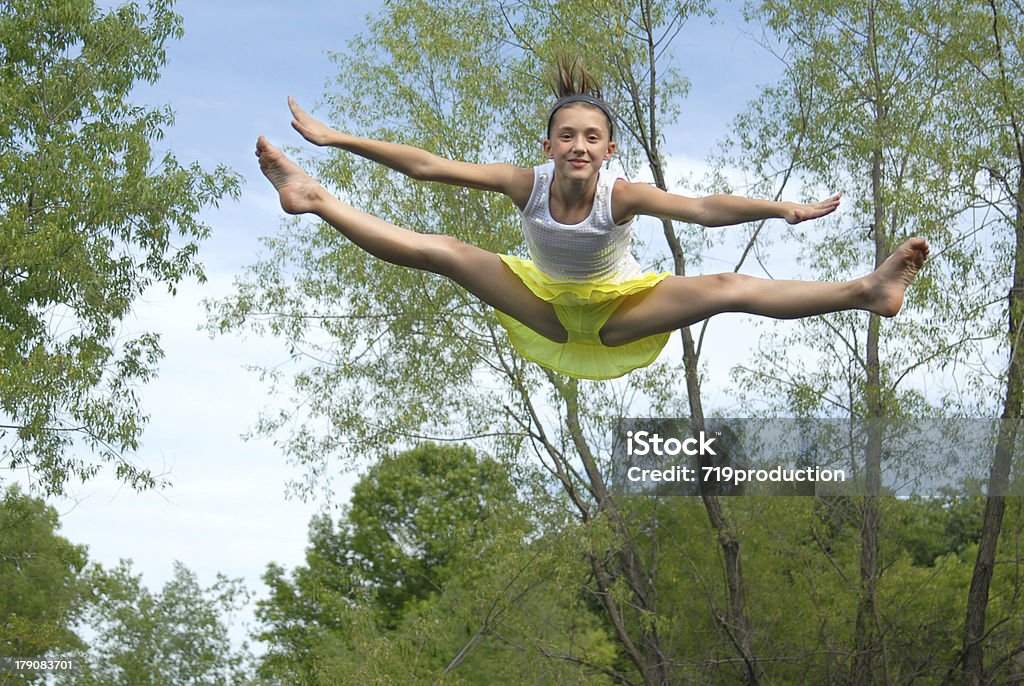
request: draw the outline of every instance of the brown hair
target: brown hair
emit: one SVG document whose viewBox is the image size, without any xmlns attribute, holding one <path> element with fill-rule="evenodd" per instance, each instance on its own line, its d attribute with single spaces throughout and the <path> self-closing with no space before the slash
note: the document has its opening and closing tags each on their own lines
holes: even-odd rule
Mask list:
<svg viewBox="0 0 1024 686">
<path fill-rule="evenodd" d="M 582 94 L 590 95 L 598 99 L 603 99 L 601 88 L 597 80 L 582 64 L 580 58 L 569 59 L 567 55 L 563 54 L 557 57 L 555 65 L 549 70 L 546 79 L 548 84 L 552 89 L 556 98 Z"/>
<path fill-rule="evenodd" d="M 560 108 L 575 102 L 586 103 L 601 110 L 605 115 L 609 123 L 610 137 L 614 140 L 614 115 L 610 107 L 603 99 L 600 85 L 596 78 L 583 66 L 579 58 L 570 59 L 564 54 L 558 56 L 555 64 L 548 72 L 546 80 L 558 99 L 549 112 L 547 123 L 547 135 L 550 139 L 552 121 L 555 114 Z"/>
</svg>

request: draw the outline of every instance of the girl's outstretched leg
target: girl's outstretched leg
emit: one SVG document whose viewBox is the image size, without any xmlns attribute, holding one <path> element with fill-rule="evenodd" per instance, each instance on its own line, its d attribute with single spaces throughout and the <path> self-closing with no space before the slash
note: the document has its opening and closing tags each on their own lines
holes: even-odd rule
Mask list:
<svg viewBox="0 0 1024 686">
<path fill-rule="evenodd" d="M 497 255 L 447 236 L 419 233 L 399 227 L 347 205 L 333 196 L 301 168 L 261 136 L 257 143 L 256 153 L 262 171 L 278 192 L 282 209 L 291 214 L 311 213 L 317 215 L 370 254 L 394 264 L 437 273 L 454 281 L 489 305 L 507 314 L 552 340 L 564 342 L 568 335 L 550 304 L 534 295 Z"/>
<path fill-rule="evenodd" d="M 608 345 L 621 345 L 651 335 L 687 326 L 724 312 L 741 312 L 781 319 L 800 318 L 844 310 L 859 309 L 890 317 L 895 315 L 902 306 L 905 291 L 927 258 L 929 245 L 921 238 L 911 238 L 905 242 L 870 275 L 845 282 L 817 282 L 762 279 L 733 273 L 692 277 L 669 277 L 649 291 L 628 297 L 602 328 L 601 338 Z"/>
</svg>

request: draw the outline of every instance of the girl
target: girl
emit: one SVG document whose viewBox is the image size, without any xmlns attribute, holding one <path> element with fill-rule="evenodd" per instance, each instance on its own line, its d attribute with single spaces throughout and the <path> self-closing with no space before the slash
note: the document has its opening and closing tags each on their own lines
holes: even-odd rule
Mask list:
<svg viewBox="0 0 1024 686">
<path fill-rule="evenodd" d="M 779 217 L 792 224 L 833 213 L 839 203 L 839 195 L 814 204 L 766 201 L 723 195 L 693 198 L 667 193 L 651 185 L 620 180 L 602 166 L 615 152 L 613 115 L 592 77 L 576 63 L 559 67 L 554 86 L 558 98 L 550 112 L 544 150 L 550 161 L 530 170 L 507 164 L 476 164 L 446 159 L 415 147 L 354 137 L 330 128 L 310 116 L 291 98 L 292 126 L 311 144 L 335 146 L 388 166 L 413 178 L 499 192 L 509 197 L 521 214 L 530 260 L 495 254 L 443 235 L 418 233 L 392 225 L 340 202 L 261 135 L 256 151 L 262 171 L 278 191 L 282 208 L 290 214 L 314 213 L 371 254 L 392 263 L 437 273 L 451 279 L 494 308 L 515 347 L 526 358 L 570 376 L 594 379 L 614 378 L 654 362 L 672 331 L 724 312 L 743 312 L 776 318 L 796 318 L 855 308 L 893 317 L 901 307 L 905 290 L 927 258 L 928 245 L 922 238 L 909 238 L 872 274 L 846 282 L 808 282 L 761 279 L 733 273 L 688 277 L 642 271 L 628 248 L 635 216 L 651 215 L 713 227 Z"/>
</svg>

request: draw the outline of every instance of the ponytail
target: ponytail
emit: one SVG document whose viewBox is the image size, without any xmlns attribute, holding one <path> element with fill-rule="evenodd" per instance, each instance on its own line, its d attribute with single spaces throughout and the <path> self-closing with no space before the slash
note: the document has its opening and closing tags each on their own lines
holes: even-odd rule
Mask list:
<svg viewBox="0 0 1024 686">
<path fill-rule="evenodd" d="M 564 54 L 557 58 L 555 66 L 548 73 L 547 80 L 557 99 L 549 113 L 547 123 L 547 135 L 550 139 L 552 120 L 556 112 L 563 107 L 573 103 L 582 102 L 598 108 L 604 113 L 608 121 L 610 130 L 610 138 L 614 140 L 614 122 L 615 116 L 610 106 L 604 101 L 600 85 L 596 78 L 584 68 L 578 57 L 570 61 Z"/>
</svg>

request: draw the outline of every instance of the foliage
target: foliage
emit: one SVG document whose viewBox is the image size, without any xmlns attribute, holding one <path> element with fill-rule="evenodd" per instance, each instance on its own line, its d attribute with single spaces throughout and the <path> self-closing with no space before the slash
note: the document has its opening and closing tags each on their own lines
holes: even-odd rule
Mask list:
<svg viewBox="0 0 1024 686">
<path fill-rule="evenodd" d="M 83 574 L 87 561 L 86 548 L 71 543 L 57 534 L 59 525 L 56 511 L 39 499 L 24 495 L 16 486 L 7 487 L 0 505 L 0 655 L 24 657 L 56 656 L 80 646 L 81 642 L 73 627 L 87 597 L 88 587 Z"/>
<path fill-rule="evenodd" d="M 614 675 L 637 680 L 601 617 L 584 555 L 609 535 L 597 526 L 552 528 L 527 540 L 500 515 L 485 543 L 479 537 L 461 536 L 445 583 L 427 597 L 408 600 L 397 616 L 366 590 L 353 571 L 352 557 L 335 531 L 330 548 L 322 519 L 312 527 L 307 564 L 288 573 L 274 565 L 267 571 L 272 595 L 259 609 L 271 647 L 260 672 L 273 683 L 332 684 L 436 683 L 482 684 L 499 683 L 603 683 Z M 744 563 L 757 654 L 767 656 L 760 669 L 766 683 L 847 683 L 858 595 L 860 513 L 855 502 L 847 498 L 777 497 L 726 499 L 731 520 L 744 533 Z M 939 680 L 957 661 L 964 589 L 970 576 L 982 500 L 945 496 L 908 499 L 883 498 L 880 589 L 893 683 Z M 630 519 L 648 524 L 638 550 L 654 570 L 660 611 L 651 617 L 667 646 L 673 675 L 685 683 L 735 683 L 742 677 L 728 635 L 714 618 L 722 612 L 727 593 L 717 569 L 722 557 L 699 499 L 668 497 L 625 500 Z M 992 591 L 1000 616 L 1011 617 L 1017 608 L 1020 580 L 1009 565 L 1001 567 Z M 1009 557 L 1021 540 L 1020 507 L 1015 507 L 1001 556 Z M 1005 625 L 993 638 L 1001 649 L 1012 649 L 1015 628 Z M 451 542 L 444 529 L 423 534 Z M 627 598 L 628 590 L 618 584 L 613 591 Z M 573 660 L 585 669 L 573 672 Z"/>
<path fill-rule="evenodd" d="M 461 446 L 437 446 L 426 444 L 395 457 L 386 457 L 373 466 L 354 488 L 347 518 L 351 528 L 349 551 L 379 605 L 396 612 L 412 600 L 425 598 L 432 592 L 444 587 L 452 570 L 451 565 L 467 541 L 485 548 L 494 516 L 518 517 L 508 506 L 516 497 L 507 472 L 499 463 L 489 459 L 478 459 L 471 449 Z M 517 522 L 511 521 L 504 524 L 515 529 Z"/>
<path fill-rule="evenodd" d="M 965 152 L 971 148 L 965 86 L 977 77 L 964 61 L 954 63 L 941 56 L 957 39 L 959 18 L 942 3 L 802 0 L 749 2 L 749 13 L 761 21 L 786 65 L 781 82 L 765 87 L 735 127 L 741 165 L 763 179 L 799 177 L 808 189 L 843 188 L 850 209 L 808 231 L 794 231 L 805 266 L 814 279 L 845 279 L 874 268 L 911 234 L 928 238 L 933 256 L 909 290 L 901 316 L 889 322 L 854 311 L 810 319 L 762 339 L 757 360 L 736 370 L 749 390 L 748 398 L 770 399 L 768 412 L 778 416 L 841 416 L 851 419 L 883 417 L 914 419 L 945 414 L 964 415 L 992 406 L 990 396 L 968 396 L 959 384 L 929 383 L 983 353 L 996 328 L 988 302 L 1001 274 L 976 269 L 993 248 L 970 211 L 973 203 L 964 183 Z M 856 616 L 847 676 L 865 683 L 888 683 L 926 673 L 933 678 L 956 660 L 953 641 L 933 641 L 934 652 L 896 666 L 890 656 L 901 642 L 917 643 L 900 621 L 902 608 L 916 599 L 887 584 L 902 560 L 887 557 L 885 520 L 888 504 L 868 497 L 856 505 L 860 548 Z M 906 519 L 902 534 L 910 536 L 918 562 L 944 559 L 932 541 L 911 538 L 928 530 Z M 858 458 L 870 480 L 881 469 L 882 445 L 872 441 Z M 928 576 L 906 572 L 908 584 L 927 584 Z M 932 592 L 953 601 L 950 587 L 938 585 Z M 954 619 L 949 612 L 936 613 L 937 627 Z M 963 565 L 950 565 L 966 588 Z M 957 546 L 978 539 L 971 533 Z"/>
<path fill-rule="evenodd" d="M 324 515 L 311 521 L 307 562 L 290 573 L 272 564 L 264 577 L 272 594 L 258 608 L 266 629 L 259 637 L 270 645 L 260 669 L 262 676 L 281 683 L 388 683 L 401 674 L 405 683 L 430 683 L 447 672 L 444 683 L 548 683 L 571 674 L 583 675 L 577 663 L 605 664 L 615 652 L 595 615 L 581 603 L 579 594 L 580 558 L 577 543 L 567 536 L 534 532 L 503 466 L 464 447 L 427 444 L 384 459 L 358 481 L 349 509 L 336 526 Z M 574 556 L 576 563 L 566 563 L 565 555 Z M 605 683 L 596 677 L 585 683 Z"/>
<path fill-rule="evenodd" d="M 241 582 L 220 576 L 208 589 L 200 586 L 195 574 L 180 563 L 175 564 L 173 576 L 156 595 L 142 584 L 141 576 L 133 574 L 129 562 L 123 562 L 112 571 L 94 567 L 90 572 L 94 597 L 84 615 L 83 624 L 92 636 L 87 649 L 79 652 L 77 670 L 58 673 L 58 684 L 70 686 L 136 686 L 140 684 L 222 685 L 243 683 L 247 677 L 248 656 L 231 645 L 227 618 L 249 599 Z"/>
<path fill-rule="evenodd" d="M 603 685 L 636 678 L 601 616 L 585 555 L 605 544 L 609 531 L 548 520 L 539 528 L 524 517 L 524 502 L 509 495 L 497 464 L 461 448 L 424 447 L 393 457 L 374 476 L 397 476 L 401 489 L 383 489 L 367 475 L 359 507 L 385 513 L 396 498 L 426 526 L 417 528 L 404 569 L 429 569 L 436 586 L 423 597 L 408 595 L 397 612 L 387 604 L 396 597 L 364 579 L 391 557 L 387 545 L 356 554 L 351 546 L 360 529 L 349 519 L 312 521 L 307 564 L 288 572 L 274 564 L 267 569 L 270 597 L 258 607 L 269 651 L 260 661 L 260 684 L 419 684 L 568 683 Z M 110 571 L 94 567 L 84 576 L 85 550 L 53 535 L 57 519 L 53 510 L 12 490 L 5 500 L 0 521 L 5 628 L 30 626 L 18 643 L 5 636 L 4 654 L 76 654 L 80 670 L 59 676 L 59 684 L 246 684 L 249 657 L 231 646 L 227 620 L 251 597 L 236 583 L 222 577 L 205 589 L 180 563 L 160 593 L 149 592 L 127 562 Z M 743 531 L 748 593 L 759 655 L 771 656 L 761 667 L 768 683 L 845 683 L 857 589 L 859 512 L 846 498 L 738 497 L 726 501 L 733 523 Z M 893 683 L 940 680 L 957 659 L 964 589 L 971 572 L 982 499 L 946 497 L 883 500 L 880 595 L 885 607 L 899 609 L 884 614 Z M 647 523 L 638 551 L 654 568 L 661 611 L 652 617 L 669 649 L 674 674 L 685 683 L 733 683 L 739 676 L 728 637 L 716 620 L 727 595 L 717 568 L 721 555 L 698 499 L 668 496 L 624 501 L 630 519 Z M 1021 580 L 1013 565 L 1002 564 L 992 581 L 992 613 L 1004 618 L 987 639 L 993 654 L 1011 653 L 1019 640 Z M 1015 500 L 1008 510 L 999 559 L 1011 560 L 1024 540 L 1024 506 Z M 410 477 L 423 465 L 439 465 L 423 486 Z M 444 564 L 425 565 L 428 550 L 444 550 Z M 494 482 L 479 488 L 469 475 L 490 474 Z"/>
<path fill-rule="evenodd" d="M 764 683 L 858 683 L 848 675 L 859 594 L 859 531 L 861 517 L 856 502 L 846 498 L 783 497 L 736 497 L 725 499 L 731 522 L 742 531 L 744 546 L 744 573 L 757 655 L 766 657 L 758 667 Z M 885 632 L 889 640 L 892 683 L 938 682 L 957 660 L 964 590 L 970 577 L 974 543 L 959 543 L 974 536 L 983 503 L 978 499 L 935 497 L 903 500 L 885 497 L 880 504 L 883 516 L 879 587 Z M 713 618 L 722 612 L 727 593 L 715 568 L 722 561 L 699 501 L 692 498 L 643 499 L 634 514 L 646 513 L 647 522 L 658 521 L 657 533 L 650 537 L 646 553 L 658 559 L 656 574 L 664 641 L 672 647 L 673 673 L 684 683 L 737 683 L 743 674 L 733 658 L 730 637 Z M 999 580 L 999 594 L 1009 601 L 1018 582 L 1008 568 Z M 924 541 L 931 548 L 927 556 L 919 555 Z"/>
<path fill-rule="evenodd" d="M 335 464 L 346 469 L 421 437 L 476 438 L 475 445 L 526 466 L 536 454 L 562 490 L 562 511 L 571 507 L 580 522 L 590 522 L 610 506 L 602 470 L 610 418 L 673 396 L 673 375 L 665 364 L 611 384 L 565 382 L 517 356 L 489 309 L 446 280 L 373 260 L 325 226 L 312 230 L 299 219 L 269 241 L 265 257 L 240 280 L 236 295 L 211 307 L 210 328 L 219 331 L 250 328 L 282 336 L 309 366 L 290 380 L 268 369 L 267 378 L 293 391 L 292 409 L 264 417 L 258 432 L 281 437 L 287 455 L 304 468 L 304 489 L 328 488 Z M 621 105 L 639 146 L 662 141 L 662 106 L 684 93 L 685 81 L 668 68 L 653 80 L 652 42 L 668 43 L 691 16 L 704 12 L 705 3 L 659 2 L 518 3 L 409 0 L 386 5 L 364 34 L 336 56 L 340 76 L 327 104 L 337 126 L 355 134 L 416 145 L 447 157 L 477 162 L 509 161 L 527 167 L 542 160 L 540 141 L 550 97 L 542 77 L 573 32 L 567 49 L 592 56 L 614 28 L 616 66 L 594 60 L 612 99 Z M 506 198 L 440 184 L 417 183 L 347 154 L 307 162 L 321 182 L 342 189 L 338 195 L 361 209 L 413 230 L 447 235 L 498 253 L 524 253 L 518 217 Z M 598 570 L 597 595 L 635 666 L 658 680 L 664 664 L 645 622 L 634 622 L 641 636 L 625 637 L 619 614 L 639 612 L 646 601 L 612 596 L 607 586 L 622 573 L 631 579 L 622 586 L 640 594 L 646 571 L 614 551 L 633 540 L 627 526 L 615 526 L 605 549 L 588 551 L 586 562 Z M 660 155 L 654 147 L 640 152 L 660 168 Z M 625 159 L 631 172 L 637 167 L 637 155 Z"/>
<path fill-rule="evenodd" d="M 843 190 L 845 210 L 832 219 L 792 230 L 808 279 L 843 280 L 870 271 L 909 235 L 928 238 L 934 256 L 907 293 L 904 309 L 897 319 L 880 321 L 858 312 L 839 313 L 774 328 L 763 338 L 756 359 L 735 369 L 749 399 L 768 397 L 784 416 L 930 416 L 941 406 L 964 402 L 954 387 L 943 398 L 934 388 L 924 397 L 921 374 L 938 374 L 977 355 L 988 328 L 978 289 L 960 287 L 986 249 L 971 227 L 956 222 L 966 204 L 953 177 L 952 151 L 962 146 L 955 120 L 962 70 L 942 69 L 924 34 L 944 30 L 938 19 L 929 19 L 922 3 L 871 3 L 802 1 L 751 3 L 749 12 L 769 30 L 774 51 L 785 56 L 786 69 L 780 82 L 766 86 L 736 122 L 732 140 L 740 156 L 728 158 L 767 180 L 798 178 L 809 197 L 829 189 Z M 869 405 L 884 405 L 883 415 Z"/>
<path fill-rule="evenodd" d="M 727 500 L 712 528 L 693 499 L 636 502 L 605 497 L 608 418 L 695 404 L 697 360 L 687 359 L 688 399 L 667 364 L 610 385 L 568 382 L 517 359 L 486 309 L 443 280 L 369 260 L 330 229 L 291 221 L 240 282 L 236 296 L 211 308 L 211 329 L 252 328 L 283 336 L 311 365 L 293 379 L 267 375 L 292 391 L 298 412 L 266 417 L 260 431 L 284 437 L 284 450 L 305 469 L 307 488 L 328 484 L 335 459 L 345 468 L 404 446 L 424 435 L 474 438 L 513 460 L 546 498 L 543 506 L 578 521 L 495 538 L 494 548 L 414 523 L 421 514 L 399 495 L 373 494 L 391 505 L 366 516 L 402 524 L 398 541 L 382 525 L 357 554 L 354 519 L 314 522 L 307 567 L 267 572 L 274 596 L 262 610 L 276 651 L 263 666 L 276 679 L 321 683 L 345 677 L 364 683 L 446 680 L 487 683 L 481 655 L 510 682 L 533 672 L 524 655 L 551 655 L 557 643 L 537 619 L 567 613 L 586 627 L 600 616 L 584 662 L 604 678 L 638 682 L 907 683 L 942 679 L 956 669 L 963 594 L 978 541 L 979 501 L 956 494 L 907 501 L 793 498 Z M 750 402 L 773 415 L 911 418 L 991 410 L 993 393 L 985 362 L 1005 313 L 990 303 L 1002 301 L 1009 258 L 971 211 L 996 194 L 992 217 L 1012 215 L 1013 146 L 984 138 L 993 128 L 969 100 L 982 81 L 1000 83 L 989 62 L 962 59 L 970 39 L 990 49 L 980 30 L 997 1 L 951 9 L 938 2 L 763 1 L 749 5 L 787 68 L 737 119 L 732 156 L 723 162 L 757 179 L 744 193 L 772 197 L 798 182 L 807 197 L 844 190 L 844 212 L 785 236 L 800 251 L 804 278 L 842 280 L 870 271 L 909 234 L 928 237 L 934 258 L 909 291 L 903 314 L 892 321 L 849 312 L 781 326 L 737 377 Z M 557 48 L 579 51 L 605 81 L 635 144 L 624 165 L 632 173 L 644 152 L 657 182 L 664 128 L 687 86 L 683 75 L 664 67 L 674 30 L 708 7 L 701 3 L 420 2 L 393 2 L 338 59 L 339 81 L 326 102 L 335 124 L 355 134 L 405 142 L 468 161 L 535 162 L 546 101 L 539 76 Z M 309 162 L 316 175 L 354 205 L 412 229 L 447 234 L 498 252 L 521 251 L 514 213 L 504 200 L 476 192 L 408 181 L 374 165 L 341 155 Z M 1001 566 L 993 579 L 994 642 L 1008 664 L 1013 655 L 1019 562 Z M 696 259 L 708 236 L 667 224 L 664 232 L 679 274 Z M 506 586 L 535 577 L 497 571 L 537 570 L 537 584 L 498 625 L 489 621 Z M 1010 62 L 1011 88 L 987 92 L 976 102 L 1013 119 L 1020 60 Z M 999 543 L 1012 562 L 1021 532 L 1013 527 Z M 1003 20 L 1006 45 L 1020 45 L 1013 18 Z M 524 564 L 546 544 L 563 554 Z M 542 483 L 529 468 L 538 459 L 548 472 Z M 562 535 L 578 540 L 576 549 L 552 545 Z M 958 384 L 964 368 L 972 368 L 968 393 Z M 986 171 L 995 186 L 974 183 Z"/>
<path fill-rule="evenodd" d="M 965 194 L 981 216 L 992 215 L 992 221 L 974 221 L 979 230 L 993 228 L 993 252 L 981 269 L 992 275 L 979 280 L 990 302 L 1001 303 L 1008 284 L 1008 308 L 990 308 L 995 316 L 991 330 L 1009 335 L 997 337 L 999 351 L 1007 350 L 1007 362 L 1000 364 L 999 383 L 989 397 L 1001 396 L 998 412 L 1005 419 L 993 450 L 989 479 L 990 494 L 995 484 L 1005 483 L 1013 471 L 1017 427 L 1024 405 L 1024 360 L 1020 346 L 1024 306 L 1024 132 L 1019 115 L 1024 104 L 1024 15 L 1020 2 L 991 0 L 984 2 L 955 3 L 947 9 L 958 27 L 947 40 L 936 39 L 943 68 L 966 73 L 958 102 L 962 109 L 963 146 L 957 153 L 959 175 Z M 1004 604 L 996 593 L 1000 548 L 1006 538 L 1019 541 L 1019 530 L 1005 530 L 1011 506 L 1003 497 L 988 497 L 968 594 L 961 665 L 965 684 L 979 684 L 1005 677 L 1017 681 L 1024 667 L 1019 645 L 990 639 L 995 632 L 1021 635 L 1016 603 Z M 1010 569 L 1020 575 L 1021 561 L 1019 554 Z M 989 380 L 992 375 L 986 370 L 974 377 Z"/>
<path fill-rule="evenodd" d="M 156 82 L 165 60 L 164 43 L 181 35 L 181 19 L 171 10 L 171 0 L 151 0 L 143 9 L 133 2 L 102 12 L 93 0 L 34 1 L 14 0 L 0 4 L 0 368 L 0 464 L 7 469 L 27 465 L 43 490 L 58 494 L 69 479 L 92 477 L 105 462 L 114 464 L 117 477 L 138 488 L 155 485 L 154 475 L 129 461 L 145 423 L 134 388 L 152 376 L 162 351 L 154 334 L 124 337 L 118 329 L 136 299 L 150 286 L 173 287 L 186 277 L 203 278 L 196 251 L 209 229 L 196 218 L 202 208 L 238 191 L 238 179 L 222 168 L 209 173 L 195 164 L 185 166 L 153 146 L 173 120 L 171 109 L 134 106 L 129 96 L 135 84 Z"/>
</svg>

